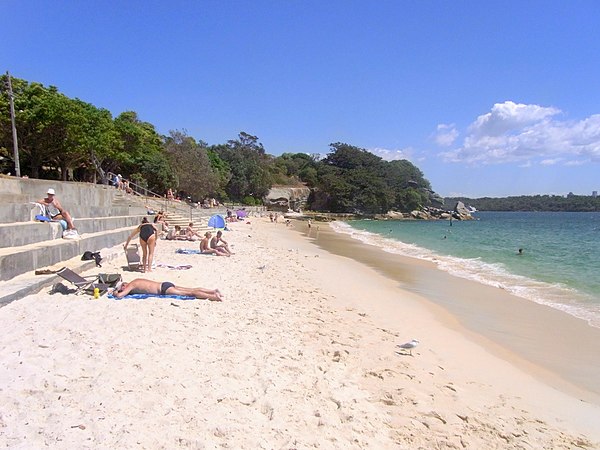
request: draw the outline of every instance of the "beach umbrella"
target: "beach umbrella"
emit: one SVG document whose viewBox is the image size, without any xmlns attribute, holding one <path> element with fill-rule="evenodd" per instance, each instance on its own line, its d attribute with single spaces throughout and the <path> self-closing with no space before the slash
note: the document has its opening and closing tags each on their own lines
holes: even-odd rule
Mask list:
<svg viewBox="0 0 600 450">
<path fill-rule="evenodd" d="M 244 210 L 238 210 L 237 209 L 236 214 L 238 218 L 243 218 L 247 216 L 247 212 Z"/>
<path fill-rule="evenodd" d="M 208 226 L 210 227 L 217 228 L 224 228 L 225 226 L 225 219 L 221 216 L 217 214 L 210 217 L 208 222 Z"/>
</svg>

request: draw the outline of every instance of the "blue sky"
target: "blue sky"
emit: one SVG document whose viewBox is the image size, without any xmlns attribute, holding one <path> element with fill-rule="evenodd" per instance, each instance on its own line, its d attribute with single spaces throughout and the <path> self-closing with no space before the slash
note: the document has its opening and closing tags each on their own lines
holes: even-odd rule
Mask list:
<svg viewBox="0 0 600 450">
<path fill-rule="evenodd" d="M 278 155 L 284 152 L 327 153 L 331 142 L 344 142 L 366 149 L 386 159 L 405 158 L 420 167 L 436 192 L 444 196 L 464 195 L 473 197 L 542 194 L 592 194 L 600 185 L 600 1 L 351 1 L 62 1 L 0 0 L 0 15 L 4 18 L 0 43 L 0 69 L 17 77 L 59 87 L 61 92 L 110 110 L 114 116 L 132 109 L 143 120 L 153 123 L 161 134 L 177 128 L 210 144 L 224 143 L 242 131 L 258 136 L 268 153 Z"/>
</svg>

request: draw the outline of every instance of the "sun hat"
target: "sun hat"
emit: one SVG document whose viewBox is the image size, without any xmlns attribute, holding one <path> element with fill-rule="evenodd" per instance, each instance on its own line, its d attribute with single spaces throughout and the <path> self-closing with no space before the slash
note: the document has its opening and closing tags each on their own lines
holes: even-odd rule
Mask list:
<svg viewBox="0 0 600 450">
<path fill-rule="evenodd" d="M 49 188 L 47 192 L 47 194 L 54 195 L 55 195 L 55 190 L 53 188 Z"/>
</svg>

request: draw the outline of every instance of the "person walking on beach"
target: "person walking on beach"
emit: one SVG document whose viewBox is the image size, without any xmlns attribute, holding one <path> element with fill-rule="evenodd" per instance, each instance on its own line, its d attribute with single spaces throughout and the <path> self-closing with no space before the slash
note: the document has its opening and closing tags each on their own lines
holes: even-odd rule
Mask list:
<svg viewBox="0 0 600 450">
<path fill-rule="evenodd" d="M 47 196 L 41 200 L 38 201 L 41 205 L 45 207 L 45 211 L 48 218 L 52 220 L 64 220 L 67 224 L 67 229 L 63 234 L 63 238 L 71 239 L 75 239 L 79 237 L 79 235 L 74 225 L 73 220 L 69 212 L 64 209 L 59 201 L 55 196 L 55 191 L 53 188 L 49 188 L 47 192 Z"/>
<path fill-rule="evenodd" d="M 141 224 L 131 233 L 124 245 L 126 252 L 130 241 L 135 235 L 139 234 L 139 241 L 142 248 L 142 272 L 151 272 L 153 258 L 157 240 L 158 231 L 154 224 L 148 222 L 148 218 L 144 217 Z"/>
<path fill-rule="evenodd" d="M 193 288 L 188 288 L 177 286 L 170 282 L 159 282 L 141 278 L 137 278 L 129 282 L 123 282 L 119 288 L 114 290 L 112 294 L 117 298 L 121 298 L 129 294 L 173 295 L 190 296 L 200 299 L 207 299 L 213 301 L 222 301 L 222 295 L 218 289 L 213 290 L 199 287 Z"/>
<path fill-rule="evenodd" d="M 201 240 L 200 245 L 200 250 L 202 254 L 214 254 L 218 256 L 225 256 L 229 257 L 231 255 L 227 251 L 220 247 L 214 248 L 210 248 L 210 241 L 212 236 L 212 232 L 206 232 L 205 237 Z"/>
</svg>

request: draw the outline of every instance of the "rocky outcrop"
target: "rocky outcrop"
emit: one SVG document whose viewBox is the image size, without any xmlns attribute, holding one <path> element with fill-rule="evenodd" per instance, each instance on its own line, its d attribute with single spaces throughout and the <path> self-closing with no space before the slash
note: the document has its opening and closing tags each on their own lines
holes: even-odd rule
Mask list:
<svg viewBox="0 0 600 450">
<path fill-rule="evenodd" d="M 302 186 L 277 186 L 271 188 L 267 195 L 263 199 L 264 204 L 268 209 L 281 211 L 285 212 L 289 210 L 297 211 L 306 208 L 307 202 L 311 191 L 308 187 Z"/>
<path fill-rule="evenodd" d="M 471 211 L 465 206 L 463 202 L 460 201 L 459 200 L 455 206 L 453 213 L 453 217 L 459 220 L 471 220 L 473 219 L 471 213 Z"/>
<path fill-rule="evenodd" d="M 431 207 L 426 207 L 421 210 L 414 210 L 407 214 L 395 211 L 390 211 L 386 214 L 376 215 L 374 218 L 378 220 L 400 220 L 404 219 L 423 220 L 474 220 L 469 209 L 462 203 L 462 202 L 458 202 L 453 211 L 447 211 L 439 208 Z"/>
</svg>

